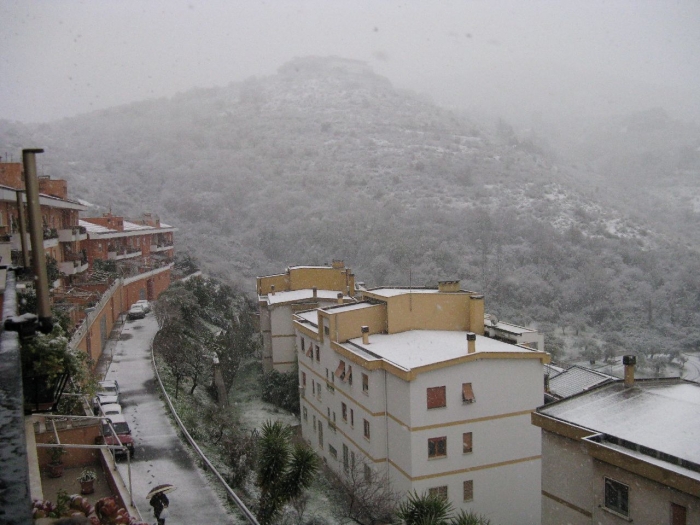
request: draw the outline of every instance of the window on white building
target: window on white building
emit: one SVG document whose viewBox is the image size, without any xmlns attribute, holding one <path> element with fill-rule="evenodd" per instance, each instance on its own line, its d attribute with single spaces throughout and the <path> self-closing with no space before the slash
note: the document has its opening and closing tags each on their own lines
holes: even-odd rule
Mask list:
<svg viewBox="0 0 700 525">
<path fill-rule="evenodd" d="M 446 448 L 446 435 L 441 437 L 431 438 L 428 439 L 428 454 L 429 458 L 433 458 L 444 457 L 447 455 Z"/>
<path fill-rule="evenodd" d="M 435 497 L 439 497 L 443 499 L 447 499 L 448 497 L 448 487 L 446 486 L 441 486 L 437 487 L 433 487 L 428 489 L 428 491 L 429 495 Z"/>
<path fill-rule="evenodd" d="M 629 486 L 609 478 L 605 478 L 605 508 L 626 517 L 629 517 Z"/>
<path fill-rule="evenodd" d="M 471 453 L 472 451 L 472 432 L 465 432 L 467 433 L 463 433 L 463 453 Z"/>
<path fill-rule="evenodd" d="M 364 436 L 366 439 L 370 439 L 370 423 L 365 418 L 364 423 Z"/>
<path fill-rule="evenodd" d="M 473 480 L 465 480 L 463 483 L 463 500 L 466 501 L 473 501 Z"/>
<path fill-rule="evenodd" d="M 463 403 L 473 403 L 475 400 L 474 391 L 473 393 L 472 383 L 462 383 L 462 397 Z"/>
<path fill-rule="evenodd" d="M 446 386 L 440 386 L 438 387 L 433 387 L 427 388 L 427 408 L 430 409 L 446 407 Z"/>
</svg>

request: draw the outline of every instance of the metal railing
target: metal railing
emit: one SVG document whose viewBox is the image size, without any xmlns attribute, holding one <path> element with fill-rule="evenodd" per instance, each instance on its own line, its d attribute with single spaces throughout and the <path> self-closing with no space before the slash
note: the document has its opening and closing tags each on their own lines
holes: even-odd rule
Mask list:
<svg viewBox="0 0 700 525">
<path fill-rule="evenodd" d="M 165 400 L 175 420 L 188 442 L 199 456 L 208 468 L 218 480 L 228 495 L 241 511 L 248 522 L 252 525 L 259 525 L 256 518 L 226 482 L 222 476 L 206 456 L 189 433 L 179 417 L 164 387 L 156 365 L 152 346 L 151 349 L 151 359 L 153 368 Z"/>
</svg>

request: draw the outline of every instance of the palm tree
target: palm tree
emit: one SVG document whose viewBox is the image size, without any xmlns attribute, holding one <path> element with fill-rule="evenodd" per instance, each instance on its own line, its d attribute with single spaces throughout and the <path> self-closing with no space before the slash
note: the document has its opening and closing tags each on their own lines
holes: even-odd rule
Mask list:
<svg viewBox="0 0 700 525">
<path fill-rule="evenodd" d="M 402 502 L 399 506 L 397 516 L 408 525 L 448 525 L 448 518 L 453 509 L 451 503 L 442 496 L 430 494 L 429 493 L 421 495 L 414 491 L 412 494 L 409 494 L 407 500 Z"/>
<path fill-rule="evenodd" d="M 490 520 L 471 511 L 467 512 L 462 510 L 455 516 L 450 516 L 453 510 L 451 503 L 445 497 L 438 495 L 424 494 L 420 495 L 415 492 L 409 494 L 408 499 L 400 504 L 397 513 L 397 517 L 407 525 L 490 525 Z"/>
<path fill-rule="evenodd" d="M 261 490 L 257 518 L 261 525 L 268 525 L 280 514 L 285 504 L 303 495 L 304 491 L 309 488 L 312 483 L 318 467 L 318 460 L 315 454 L 305 446 L 299 444 L 292 446 L 291 440 L 292 434 L 292 428 L 278 421 L 274 422 L 268 421 L 263 425 L 259 447 L 258 473 L 257 482 Z"/>
</svg>

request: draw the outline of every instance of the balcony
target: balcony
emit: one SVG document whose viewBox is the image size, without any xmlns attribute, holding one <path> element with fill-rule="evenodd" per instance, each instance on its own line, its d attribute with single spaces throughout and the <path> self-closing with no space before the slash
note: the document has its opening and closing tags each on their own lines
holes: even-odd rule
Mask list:
<svg viewBox="0 0 700 525">
<path fill-rule="evenodd" d="M 120 260 L 139 257 L 142 255 L 142 251 L 140 249 L 130 248 L 121 248 L 115 251 L 108 250 L 108 260 Z"/>
<path fill-rule="evenodd" d="M 58 230 L 58 238 L 59 242 L 64 242 L 64 243 L 81 241 L 87 239 L 87 231 L 85 227 L 79 226 L 74 226 L 69 228 Z"/>
<path fill-rule="evenodd" d="M 152 253 L 155 252 L 160 252 L 169 250 L 173 249 L 174 245 L 172 244 L 168 244 L 162 243 L 164 244 L 154 244 L 150 245 L 150 250 Z"/>
<path fill-rule="evenodd" d="M 59 271 L 63 274 L 68 276 L 84 272 L 88 269 L 88 261 L 81 255 L 75 254 L 67 255 L 65 261 L 59 263 Z"/>
<path fill-rule="evenodd" d="M 43 231 L 43 244 L 45 249 L 58 246 L 59 240 L 59 234 L 58 230 L 51 228 L 45 228 Z M 21 234 L 18 232 L 14 232 L 11 236 L 10 240 L 13 250 L 21 250 Z M 30 234 L 26 232 L 25 239 L 25 244 L 31 252 L 31 245 Z"/>
</svg>

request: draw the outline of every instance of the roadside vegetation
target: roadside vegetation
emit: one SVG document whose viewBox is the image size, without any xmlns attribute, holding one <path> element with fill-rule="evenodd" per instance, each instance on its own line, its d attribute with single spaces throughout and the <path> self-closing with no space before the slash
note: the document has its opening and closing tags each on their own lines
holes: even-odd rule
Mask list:
<svg viewBox="0 0 700 525">
<path fill-rule="evenodd" d="M 160 375 L 179 416 L 195 441 L 262 524 L 306 525 L 345 524 L 375 525 L 394 522 L 401 498 L 384 476 L 368 475 L 364 464 L 359 460 L 339 476 L 332 472 L 299 437 L 299 405 L 297 373 L 262 372 L 259 336 L 253 318 L 254 306 L 242 293 L 214 279 L 196 277 L 173 284 L 155 303 L 155 313 L 160 329 L 152 343 Z M 214 371 L 218 366 L 224 385 L 216 387 Z M 427 524 L 442 522 L 422 521 Z"/>
</svg>

